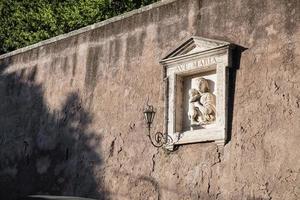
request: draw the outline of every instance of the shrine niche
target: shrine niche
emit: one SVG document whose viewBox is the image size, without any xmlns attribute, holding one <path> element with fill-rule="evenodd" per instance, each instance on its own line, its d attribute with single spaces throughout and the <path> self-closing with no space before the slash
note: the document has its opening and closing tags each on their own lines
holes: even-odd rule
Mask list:
<svg viewBox="0 0 300 200">
<path fill-rule="evenodd" d="M 233 45 L 227 42 L 217 40 L 213 40 L 199 37 L 192 37 L 172 51 L 160 62 L 164 67 L 165 71 L 166 89 L 166 102 L 165 115 L 167 135 L 172 138 L 173 142 L 166 145 L 169 150 L 173 149 L 174 145 L 177 145 L 200 142 L 215 142 L 219 145 L 223 145 L 226 137 L 227 125 L 227 106 L 228 68 L 230 67 L 231 51 Z"/>
</svg>

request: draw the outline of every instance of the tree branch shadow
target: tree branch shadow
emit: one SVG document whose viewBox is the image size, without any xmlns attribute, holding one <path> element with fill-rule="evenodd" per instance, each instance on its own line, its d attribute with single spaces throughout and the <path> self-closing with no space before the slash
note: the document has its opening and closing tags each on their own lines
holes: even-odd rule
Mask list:
<svg viewBox="0 0 300 200">
<path fill-rule="evenodd" d="M 88 130 L 89 125 L 93 122 L 93 117 L 85 108 L 79 94 L 75 92 L 68 94 L 62 108 L 57 110 L 50 108 L 45 100 L 43 88 L 41 84 L 37 84 L 35 80 L 39 69 L 35 66 L 9 73 L 4 73 L 5 69 L 11 64 L 10 58 L 0 61 L 0 156 L 0 199 L 12 200 L 31 195 L 41 194 L 81 196 L 85 197 L 101 199 L 108 199 L 108 195 L 104 188 L 97 179 L 94 171 L 95 167 L 103 164 L 100 152 L 96 152 L 102 139 L 95 133 Z"/>
</svg>

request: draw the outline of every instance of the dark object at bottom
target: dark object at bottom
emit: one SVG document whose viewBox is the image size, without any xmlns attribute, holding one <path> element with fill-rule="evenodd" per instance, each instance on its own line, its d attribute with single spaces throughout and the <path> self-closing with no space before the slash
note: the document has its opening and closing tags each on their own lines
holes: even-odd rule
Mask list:
<svg viewBox="0 0 300 200">
<path fill-rule="evenodd" d="M 20 200 L 94 200 L 96 199 L 84 198 L 78 197 L 62 196 L 57 196 L 41 195 L 34 195 L 26 197 L 19 199 Z"/>
</svg>

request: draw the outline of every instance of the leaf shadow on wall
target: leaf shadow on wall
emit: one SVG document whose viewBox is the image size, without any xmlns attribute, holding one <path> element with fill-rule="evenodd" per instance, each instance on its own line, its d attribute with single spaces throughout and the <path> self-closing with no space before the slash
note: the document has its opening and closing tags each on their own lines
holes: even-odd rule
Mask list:
<svg viewBox="0 0 300 200">
<path fill-rule="evenodd" d="M 72 93 L 68 95 L 61 109 L 55 110 L 51 110 L 47 105 L 44 97 L 42 85 L 36 83 L 35 79 L 39 69 L 35 66 L 9 73 L 4 73 L 5 68 L 11 63 L 10 59 L 1 60 L 0 67 L 0 168 L 0 199 L 7 199 L 5 200 L 17 199 L 28 195 L 45 194 L 56 195 L 77 196 L 101 199 L 109 199 L 107 193 L 96 176 L 101 177 L 100 171 L 95 174 L 95 167 L 102 166 L 102 158 L 98 151 L 101 138 L 93 132 L 86 130 L 93 119 L 93 116 L 85 110 L 82 101 L 77 93 Z"/>
</svg>

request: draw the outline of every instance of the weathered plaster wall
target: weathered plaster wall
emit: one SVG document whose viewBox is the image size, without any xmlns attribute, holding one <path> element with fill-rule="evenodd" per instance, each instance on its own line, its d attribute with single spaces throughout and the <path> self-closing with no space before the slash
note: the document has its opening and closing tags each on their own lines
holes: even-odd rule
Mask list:
<svg viewBox="0 0 300 200">
<path fill-rule="evenodd" d="M 14 199 L 22 195 L 35 194 L 74 195 L 101 199 L 299 199 L 300 195 L 300 149 L 299 145 L 300 137 L 300 68 L 299 43 L 300 39 L 299 10 L 299 0 L 268 0 L 264 1 L 242 0 L 179 0 L 168 1 L 107 23 L 90 27 L 57 41 L 46 42 L 31 49 L 26 49 L 21 53 L 0 57 L 0 199 Z M 214 143 L 197 144 L 182 146 L 175 152 L 170 154 L 152 147 L 145 134 L 142 110 L 148 96 L 151 102 L 158 110 L 153 130 L 163 130 L 164 91 L 163 86 L 163 69 L 157 62 L 169 51 L 191 35 L 195 35 L 232 42 L 245 48 L 239 48 L 235 55 L 237 59 L 230 78 L 230 109 L 232 113 L 230 120 L 231 138 L 223 149 L 218 149 Z"/>
</svg>

